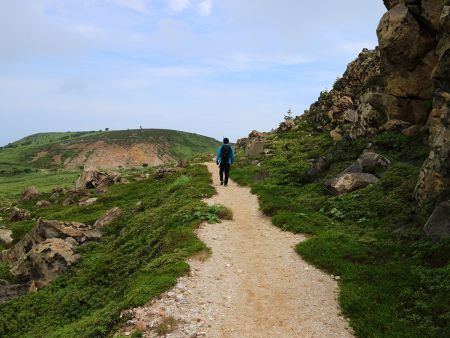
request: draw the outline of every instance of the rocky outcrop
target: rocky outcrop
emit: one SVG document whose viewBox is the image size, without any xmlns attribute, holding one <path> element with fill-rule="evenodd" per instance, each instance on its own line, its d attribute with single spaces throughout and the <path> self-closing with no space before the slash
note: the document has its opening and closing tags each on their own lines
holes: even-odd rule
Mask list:
<svg viewBox="0 0 450 338">
<path fill-rule="evenodd" d="M 102 192 L 106 191 L 106 188 L 112 185 L 121 181 L 121 174 L 113 171 L 103 172 L 98 170 L 94 168 L 88 168 L 84 169 L 82 173 L 77 180 L 75 186 L 77 190 L 84 189 L 89 189 L 94 188 Z"/>
<path fill-rule="evenodd" d="M 430 237 L 432 240 L 437 241 L 450 237 L 450 200 L 442 203 L 436 208 L 424 227 L 424 231 L 426 235 Z"/>
<path fill-rule="evenodd" d="M 255 158 L 264 155 L 264 151 L 267 144 L 267 137 L 270 133 L 265 133 L 254 130 L 249 135 L 247 138 L 243 138 L 238 140 L 236 144 L 236 149 L 245 149 L 245 156 L 248 158 Z M 290 127 L 287 127 L 286 131 L 290 129 L 294 124 L 293 120 L 291 125 L 290 123 Z"/>
<path fill-rule="evenodd" d="M 162 179 L 168 176 L 177 172 L 177 169 L 175 168 L 159 168 L 153 176 L 156 179 Z"/>
<path fill-rule="evenodd" d="M 14 206 L 11 210 L 10 216 L 9 218 L 10 222 L 17 222 L 31 219 L 31 214 L 28 210 L 22 209 L 15 207 Z"/>
<path fill-rule="evenodd" d="M 50 207 L 51 203 L 49 201 L 45 200 L 41 200 L 36 203 L 36 207 L 41 208 L 46 208 Z"/>
<path fill-rule="evenodd" d="M 40 195 L 40 193 L 37 189 L 36 187 L 32 186 L 27 188 L 22 192 L 21 199 L 23 201 L 27 201 L 32 199 Z"/>
<path fill-rule="evenodd" d="M 445 6 L 443 10 L 439 25 L 439 31 L 437 35 L 438 41 L 436 50 L 438 61 L 433 73 L 433 82 L 435 87 L 435 91 L 433 99 L 433 108 L 428 119 L 427 125 L 430 133 L 429 142 L 431 149 L 429 155 L 422 168 L 416 188 L 415 193 L 416 199 L 421 203 L 431 199 L 439 199 L 442 194 L 450 187 L 450 93 L 450 6 Z M 437 15 L 430 15 L 431 18 Z"/>
<path fill-rule="evenodd" d="M 13 247 L 0 253 L 2 260 L 10 264 L 12 273 L 17 276 L 19 280 L 24 281 L 34 280 L 37 286 L 40 287 L 53 280 L 64 271 L 80 257 L 75 252 L 76 246 L 91 241 L 97 241 L 101 239 L 101 233 L 88 226 L 81 223 L 44 220 L 40 219 L 32 230 L 26 235 Z"/>
</svg>

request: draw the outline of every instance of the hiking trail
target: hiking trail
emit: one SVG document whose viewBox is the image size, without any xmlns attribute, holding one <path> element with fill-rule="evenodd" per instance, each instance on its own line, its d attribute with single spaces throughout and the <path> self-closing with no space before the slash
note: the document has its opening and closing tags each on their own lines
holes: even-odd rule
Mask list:
<svg viewBox="0 0 450 338">
<path fill-rule="evenodd" d="M 239 186 L 231 180 L 227 188 L 219 185 L 218 169 L 214 162 L 207 165 L 213 177 L 213 184 L 218 194 L 207 200 L 208 204 L 222 204 L 233 211 L 233 220 L 215 224 L 203 224 L 197 231 L 198 236 L 212 251 L 211 256 L 201 259 L 194 257 L 188 261 L 191 267 L 190 275 L 179 279 L 176 286 L 145 306 L 133 310 L 133 320 L 129 321 L 128 332 L 137 329 L 144 331 L 146 337 L 157 337 L 155 327 L 164 319 L 165 326 L 159 326 L 159 332 L 171 331 L 170 326 L 176 328 L 165 337 L 286 337 L 353 337 L 345 318 L 340 313 L 337 299 L 338 291 L 337 282 L 330 276 L 303 261 L 294 249 L 295 245 L 306 238 L 302 235 L 297 235 L 283 231 L 272 225 L 270 218 L 263 215 L 260 211 L 257 197 L 251 194 L 249 188 Z"/>
</svg>

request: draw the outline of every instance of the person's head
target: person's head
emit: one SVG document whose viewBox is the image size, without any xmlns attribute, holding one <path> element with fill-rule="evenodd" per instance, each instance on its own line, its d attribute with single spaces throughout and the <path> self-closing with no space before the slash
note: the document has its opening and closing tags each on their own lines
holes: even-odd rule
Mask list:
<svg viewBox="0 0 450 338">
<path fill-rule="evenodd" d="M 229 144 L 229 139 L 228 138 L 224 138 L 223 141 L 224 144 Z"/>
</svg>

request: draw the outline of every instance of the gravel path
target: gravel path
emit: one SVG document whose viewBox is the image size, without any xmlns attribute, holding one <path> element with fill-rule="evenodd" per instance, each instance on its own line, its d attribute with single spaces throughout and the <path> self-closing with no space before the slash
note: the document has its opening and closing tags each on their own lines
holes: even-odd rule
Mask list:
<svg viewBox="0 0 450 338">
<path fill-rule="evenodd" d="M 219 186 L 217 168 L 214 163 L 209 163 L 208 168 L 212 174 L 218 194 L 206 202 L 210 204 L 223 204 L 233 211 L 234 219 L 217 224 L 205 224 L 198 231 L 198 237 L 212 249 L 212 255 L 205 259 L 194 258 L 189 261 L 192 269 L 191 275 L 179 279 L 177 286 L 146 306 L 132 310 L 134 319 L 130 321 L 127 330 L 139 329 L 144 331 L 146 337 L 157 337 L 155 329 L 163 319 L 168 327 L 175 328 L 167 337 L 308 337 L 353 337 L 346 321 L 340 314 L 337 299 L 338 289 L 337 282 L 331 277 L 303 261 L 294 251 L 294 246 L 306 237 L 282 231 L 272 225 L 270 220 L 259 211 L 257 197 L 251 194 L 248 188 L 241 187 L 232 182 L 226 187 Z M 164 326 L 159 326 L 160 330 L 164 332 Z"/>
</svg>

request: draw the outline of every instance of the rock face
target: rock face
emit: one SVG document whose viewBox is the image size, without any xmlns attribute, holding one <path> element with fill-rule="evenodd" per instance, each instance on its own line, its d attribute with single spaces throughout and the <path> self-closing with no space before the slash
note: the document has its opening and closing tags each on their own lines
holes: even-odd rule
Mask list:
<svg viewBox="0 0 450 338">
<path fill-rule="evenodd" d="M 77 245 L 92 241 L 97 241 L 101 239 L 101 233 L 84 224 L 74 222 L 70 223 L 40 219 L 32 230 L 26 235 L 13 247 L 2 252 L 1 256 L 2 260 L 10 264 L 12 273 L 22 281 L 34 280 L 37 286 L 40 287 L 53 280 L 79 258 L 74 252 Z"/>
<path fill-rule="evenodd" d="M 431 199 L 439 199 L 450 184 L 450 111 L 450 3 L 438 0 L 384 0 L 387 12 L 380 21 L 377 31 L 379 46 L 374 50 L 363 50 L 356 60 L 349 64 L 342 78 L 337 80 L 330 92 L 322 92 L 318 100 L 306 112 L 305 117 L 318 124 L 321 129 L 330 132 L 330 136 L 337 142 L 344 138 L 349 137 L 353 139 L 372 135 L 384 131 L 398 131 L 410 136 L 417 135 L 418 131 L 428 130 L 429 136 L 430 153 L 422 168 L 415 192 L 416 199 L 421 203 Z"/>
<path fill-rule="evenodd" d="M 338 176 L 330 181 L 326 183 L 326 188 L 328 192 L 335 195 L 339 195 L 357 190 L 366 187 L 371 184 L 377 183 L 379 180 L 377 177 L 371 174 L 363 173 L 345 173 Z"/>
<path fill-rule="evenodd" d="M 84 169 L 82 173 L 76 182 L 76 189 L 88 189 L 93 188 L 104 191 L 108 187 L 112 185 L 121 181 L 121 177 L 120 173 L 112 171 L 105 172 L 99 171 L 94 168 L 87 168 L 89 169 Z"/>
<path fill-rule="evenodd" d="M 21 197 L 22 201 L 27 201 L 36 197 L 40 195 L 40 194 L 36 187 L 32 186 L 27 188 L 22 192 L 22 193 Z"/>
<path fill-rule="evenodd" d="M 424 231 L 432 240 L 437 241 L 444 239 L 450 236 L 450 199 L 449 201 L 441 203 L 435 210 L 424 227 Z"/>
<path fill-rule="evenodd" d="M 27 210 L 22 209 L 15 207 L 14 206 L 11 210 L 10 216 L 9 219 L 11 222 L 15 222 L 27 220 L 31 219 L 31 213 Z"/>
<path fill-rule="evenodd" d="M 236 149 L 245 149 L 246 157 L 251 158 L 255 158 L 264 155 L 265 145 L 266 147 L 267 143 L 266 137 L 268 136 L 268 133 L 264 133 L 253 130 L 247 138 L 243 138 L 238 140 L 236 144 Z M 286 127 L 286 131 L 290 129 L 294 124 L 293 120 L 289 122 L 289 127 Z"/>
</svg>

